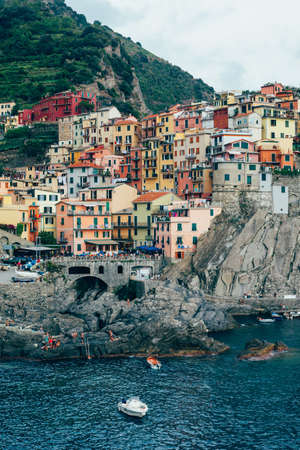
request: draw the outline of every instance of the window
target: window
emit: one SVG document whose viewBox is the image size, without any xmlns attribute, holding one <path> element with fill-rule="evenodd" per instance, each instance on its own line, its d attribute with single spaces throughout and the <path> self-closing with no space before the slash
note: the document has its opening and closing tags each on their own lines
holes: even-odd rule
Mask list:
<svg viewBox="0 0 300 450">
<path fill-rule="evenodd" d="M 134 208 L 135 212 L 137 209 L 137 205 L 138 204 L 134 203 Z"/>
<path fill-rule="evenodd" d="M 287 119 L 285 122 L 285 127 L 288 128 L 289 126 L 289 122 Z"/>
<path fill-rule="evenodd" d="M 275 138 L 275 133 L 273 131 L 271 134 L 271 138 Z"/>
<path fill-rule="evenodd" d="M 252 183 L 252 176 L 248 175 L 247 176 L 247 185 L 251 185 Z"/>
<path fill-rule="evenodd" d="M 64 218 L 61 218 L 61 223 L 60 221 L 61 225 L 64 225 Z"/>
<path fill-rule="evenodd" d="M 150 210 L 151 208 L 151 203 L 147 203 L 147 210 Z"/>
<path fill-rule="evenodd" d="M 81 251 L 81 244 L 77 244 L 77 251 Z"/>
<path fill-rule="evenodd" d="M 275 119 L 271 119 L 271 126 L 276 126 L 276 120 Z"/>
<path fill-rule="evenodd" d="M 70 177 L 70 184 L 73 184 L 74 182 L 74 181 L 73 177 Z"/>
<path fill-rule="evenodd" d="M 98 238 L 99 236 L 99 232 L 97 231 L 95 232 L 94 233 L 94 237 L 97 237 Z"/>
<path fill-rule="evenodd" d="M 193 240 L 192 241 L 193 245 L 197 245 L 197 237 L 195 236 L 193 236 Z"/>
<path fill-rule="evenodd" d="M 238 163 L 238 170 L 241 170 L 242 168 L 242 164 L 240 163 Z"/>
<path fill-rule="evenodd" d="M 241 144 L 241 148 L 246 149 L 250 148 L 249 147 L 249 144 L 246 142 L 242 141 Z"/>
<path fill-rule="evenodd" d="M 272 153 L 272 162 L 276 162 L 276 154 Z"/>
<path fill-rule="evenodd" d="M 104 266 L 99 266 L 99 274 L 104 274 Z"/>
<path fill-rule="evenodd" d="M 119 274 L 123 274 L 123 266 L 119 265 L 117 269 L 117 273 Z"/>
<path fill-rule="evenodd" d="M 64 211 L 64 205 L 61 206 L 61 211 Z"/>
<path fill-rule="evenodd" d="M 290 161 L 290 155 L 285 155 L 285 161 L 288 161 L 286 162 Z"/>
<path fill-rule="evenodd" d="M 183 224 L 179 223 L 177 225 L 177 231 L 182 231 L 182 225 Z"/>
<path fill-rule="evenodd" d="M 250 164 L 249 166 L 249 170 L 256 170 L 256 165 L 254 165 Z"/>
<path fill-rule="evenodd" d="M 74 192 L 74 188 L 72 186 L 70 189 L 70 194 L 73 194 Z"/>
<path fill-rule="evenodd" d="M 284 138 L 284 133 L 280 133 L 280 138 Z"/>
<path fill-rule="evenodd" d="M 264 181 L 266 181 L 266 175 L 264 172 L 261 176 L 261 180 Z"/>
<path fill-rule="evenodd" d="M 224 176 L 224 180 L 227 181 L 231 180 L 230 179 L 230 174 L 225 174 Z"/>
<path fill-rule="evenodd" d="M 286 191 L 285 186 L 281 186 L 281 193 L 285 193 Z"/>
<path fill-rule="evenodd" d="M 210 216 L 214 216 L 214 209 L 210 209 Z"/>
<path fill-rule="evenodd" d="M 197 224 L 196 223 L 192 223 L 192 231 L 197 231 Z"/>
</svg>

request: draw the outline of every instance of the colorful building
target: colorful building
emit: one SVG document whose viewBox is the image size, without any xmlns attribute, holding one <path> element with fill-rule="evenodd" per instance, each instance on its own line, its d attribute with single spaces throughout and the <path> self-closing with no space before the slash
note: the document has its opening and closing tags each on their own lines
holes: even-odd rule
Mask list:
<svg viewBox="0 0 300 450">
<path fill-rule="evenodd" d="M 136 247 L 144 245 L 153 245 L 154 235 L 153 225 L 154 221 L 154 215 L 158 213 L 164 205 L 168 205 L 175 201 L 179 201 L 181 199 L 172 193 L 168 192 L 149 192 L 139 196 L 133 203 L 133 207 L 134 245 Z"/>
<path fill-rule="evenodd" d="M 131 116 L 125 119 L 116 120 L 113 127 L 114 139 L 113 149 L 115 154 L 124 154 L 128 153 L 131 149 L 139 146 L 142 134 L 141 129 L 141 125 L 135 117 Z"/>
<path fill-rule="evenodd" d="M 78 91 L 75 93 L 71 91 L 63 91 L 65 92 L 58 93 L 52 96 L 44 98 L 30 109 L 25 109 L 19 112 L 19 123 L 23 125 L 27 125 L 33 122 L 55 122 L 62 118 L 82 114 L 85 110 L 83 104 L 88 103 L 95 109 L 96 103 L 96 96 L 86 91 Z"/>
<path fill-rule="evenodd" d="M 118 242 L 119 249 L 127 251 L 133 248 L 133 217 L 132 219 L 133 210 L 131 207 L 126 209 L 122 210 L 112 214 L 113 234 L 113 239 Z"/>
<path fill-rule="evenodd" d="M 221 213 L 221 208 L 212 207 L 205 202 L 200 200 L 192 200 L 194 201 L 176 202 L 170 206 L 164 207 L 162 212 L 157 218 L 155 233 L 155 245 L 163 250 L 165 257 L 173 261 L 184 259 L 186 256 L 194 253 L 196 249 L 198 240 L 203 233 L 207 232 L 213 219 Z"/>
<path fill-rule="evenodd" d="M 258 152 L 259 156 L 259 160 L 263 166 L 269 167 L 273 168 L 273 169 L 277 167 L 282 169 L 285 168 L 292 170 L 294 169 L 294 154 L 292 149 L 286 152 L 283 150 L 278 140 L 269 140 L 265 139 L 267 140 L 262 140 L 257 143 L 256 148 Z"/>
<path fill-rule="evenodd" d="M 111 213 L 107 206 L 107 201 L 96 201 L 90 202 L 74 201 L 65 199 L 59 202 L 56 207 L 57 237 L 59 243 L 64 251 L 75 254 L 81 254 L 85 252 L 110 252 L 118 249 L 118 244 L 112 238 L 112 226 Z"/>
</svg>

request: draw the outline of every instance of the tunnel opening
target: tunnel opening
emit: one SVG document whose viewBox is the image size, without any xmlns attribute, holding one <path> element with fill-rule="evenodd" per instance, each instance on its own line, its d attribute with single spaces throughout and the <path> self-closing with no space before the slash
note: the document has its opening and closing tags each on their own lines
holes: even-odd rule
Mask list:
<svg viewBox="0 0 300 450">
<path fill-rule="evenodd" d="M 91 276 L 85 276 L 87 277 L 82 277 L 78 279 L 74 282 L 74 287 L 77 293 L 76 299 L 77 303 L 82 303 L 86 300 L 91 300 L 91 298 L 95 299 L 104 292 L 107 291 L 108 286 L 105 282 L 98 278 Z"/>
</svg>

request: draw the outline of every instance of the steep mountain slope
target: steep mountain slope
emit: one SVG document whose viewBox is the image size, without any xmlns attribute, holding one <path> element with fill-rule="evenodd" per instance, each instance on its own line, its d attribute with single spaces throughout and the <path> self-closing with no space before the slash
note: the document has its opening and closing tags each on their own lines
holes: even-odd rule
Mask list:
<svg viewBox="0 0 300 450">
<path fill-rule="evenodd" d="M 190 99 L 200 100 L 212 97 L 213 90 L 201 80 L 196 80 L 189 74 L 148 52 L 139 45 L 117 34 L 97 21 L 89 25 L 84 16 L 75 12 L 65 4 L 64 0 L 0 0 L 0 101 L 16 99 L 20 107 L 32 105 L 42 97 L 64 89 L 87 86 L 98 95 L 102 104 L 115 103 L 123 113 L 143 113 L 164 109 L 174 103 Z"/>
</svg>

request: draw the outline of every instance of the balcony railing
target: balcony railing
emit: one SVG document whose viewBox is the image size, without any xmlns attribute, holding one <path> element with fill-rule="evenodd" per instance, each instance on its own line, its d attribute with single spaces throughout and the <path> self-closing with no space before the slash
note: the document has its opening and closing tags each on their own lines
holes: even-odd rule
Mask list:
<svg viewBox="0 0 300 450">
<path fill-rule="evenodd" d="M 67 213 L 68 216 L 110 216 L 112 212 L 108 211 L 99 212 L 93 211 L 78 211 L 68 210 Z"/>
</svg>

